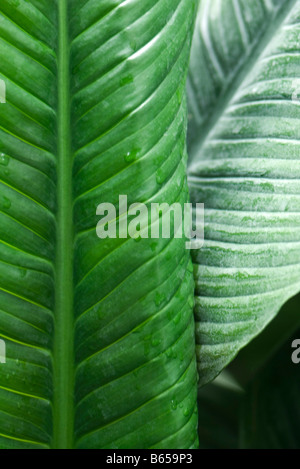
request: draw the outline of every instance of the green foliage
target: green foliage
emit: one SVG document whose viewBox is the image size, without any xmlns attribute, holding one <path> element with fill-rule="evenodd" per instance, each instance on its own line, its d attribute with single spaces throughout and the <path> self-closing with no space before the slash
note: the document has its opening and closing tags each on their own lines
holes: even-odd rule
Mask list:
<svg viewBox="0 0 300 469">
<path fill-rule="evenodd" d="M 213 379 L 235 357 L 239 350 L 256 337 L 275 316 L 285 302 L 299 291 L 300 285 L 300 191 L 299 140 L 300 136 L 299 87 L 299 41 L 300 5 L 298 1 L 202 1 L 193 44 L 189 84 L 189 100 L 191 104 L 191 125 L 189 181 L 192 202 L 205 202 L 205 246 L 193 255 L 196 285 L 196 334 L 199 375 L 201 386 Z"/>
<path fill-rule="evenodd" d="M 185 85 L 196 4 L 195 0 L 104 0 L 18 0 L 0 0 L 0 77 L 7 85 L 7 101 L 0 109 L 0 336 L 7 343 L 7 363 L 0 367 L 0 448 L 192 448 L 197 446 L 196 372 L 193 315 L 193 280 L 190 256 L 182 239 L 134 240 L 99 240 L 96 235 L 96 208 L 102 201 L 117 204 L 119 194 L 128 194 L 128 202 L 187 202 Z"/>
<path fill-rule="evenodd" d="M 118 449 L 144 448 L 189 449 L 202 448 L 299 448 L 298 368 L 292 363 L 290 345 L 299 326 L 300 254 L 300 197 L 299 128 L 300 70 L 299 66 L 300 0 L 201 0 L 194 32 L 198 0 L 0 0 L 0 339 L 7 361 L 0 364 L 0 448 L 23 449 L 43 448 Z M 193 254 L 193 263 L 182 239 L 100 239 L 96 237 L 97 205 L 110 202 L 118 209 L 119 195 L 127 194 L 129 203 L 187 203 L 190 194 L 193 203 L 205 203 L 205 245 Z M 244 349 L 217 381 L 199 389 L 197 409 L 197 360 L 200 387 L 212 381 Z M 188 67 L 193 30 L 194 34 L 189 72 Z M 185 92 L 188 73 L 188 113 Z M 196 323 L 196 352 L 195 345 L 194 302 Z M 185 135 L 189 115 L 189 134 Z M 5 83 L 6 103 L 2 97 Z"/>
<path fill-rule="evenodd" d="M 299 326 L 299 308 L 300 294 L 287 303 L 276 318 L 268 327 L 241 352 L 227 370 L 223 371 L 219 377 L 212 383 L 201 388 L 198 395 L 200 448 L 209 449 L 300 449 L 299 409 L 298 398 L 299 393 L 300 365 L 293 363 L 292 358 L 294 352 L 299 360 L 300 352 L 291 346 L 295 340 L 299 344 L 300 333 Z"/>
</svg>

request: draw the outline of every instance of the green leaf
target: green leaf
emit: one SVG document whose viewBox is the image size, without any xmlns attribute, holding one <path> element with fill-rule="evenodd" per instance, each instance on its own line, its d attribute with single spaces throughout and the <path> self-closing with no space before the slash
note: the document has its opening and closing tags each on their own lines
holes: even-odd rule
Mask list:
<svg viewBox="0 0 300 469">
<path fill-rule="evenodd" d="M 241 444 L 243 449 L 300 449 L 300 409 L 299 402 L 300 380 L 300 364 L 297 365 L 292 362 L 292 353 L 296 350 L 291 347 L 294 340 L 299 340 L 300 334 L 300 329 L 288 341 L 249 386 L 243 404 L 243 409 L 241 421 Z"/>
<path fill-rule="evenodd" d="M 194 252 L 196 288 L 196 330 L 200 383 L 204 384 L 215 377 L 236 355 L 238 351 L 257 335 L 274 317 L 285 302 L 300 290 L 300 191 L 299 140 L 300 136 L 299 77 L 299 40 L 300 6 L 298 1 L 287 1 L 262 38 L 246 64 L 231 100 L 218 110 L 217 118 L 207 132 L 194 144 L 191 156 L 192 162 L 189 171 L 189 182 L 192 201 L 205 203 L 205 243 L 202 249 Z M 227 29 L 234 31 L 235 16 L 230 21 L 221 9 Z M 240 27 L 247 31 L 245 20 Z"/>
<path fill-rule="evenodd" d="M 0 77 L 6 84 L 6 104 L 0 104 L 0 338 L 6 341 L 8 363 L 0 365 L 0 448 L 193 448 L 197 446 L 196 372 L 193 315 L 193 280 L 190 256 L 182 239 L 101 240 L 96 237 L 96 207 L 103 202 L 118 204 L 119 194 L 128 194 L 128 205 L 134 202 L 188 202 L 185 143 L 186 129 L 185 83 L 196 5 L 195 0 L 68 0 L 0 0 Z"/>
<path fill-rule="evenodd" d="M 201 0 L 192 45 L 187 87 L 188 93 L 189 117 L 189 134 L 188 143 L 192 154 L 195 150 L 192 145 L 199 146 L 209 130 L 215 123 L 226 105 L 233 96 L 242 79 L 249 73 L 258 54 L 272 35 L 274 30 L 274 22 L 285 13 L 289 0 L 230 0 L 223 2 L 219 0 Z"/>
<path fill-rule="evenodd" d="M 290 337 L 297 332 L 300 326 L 300 318 L 299 314 L 300 302 L 300 293 L 286 303 L 275 318 L 258 337 L 257 337 L 240 352 L 235 360 L 231 363 L 230 368 L 231 372 L 237 380 L 243 387 L 255 378 L 256 374 L 266 367 Z"/>
</svg>

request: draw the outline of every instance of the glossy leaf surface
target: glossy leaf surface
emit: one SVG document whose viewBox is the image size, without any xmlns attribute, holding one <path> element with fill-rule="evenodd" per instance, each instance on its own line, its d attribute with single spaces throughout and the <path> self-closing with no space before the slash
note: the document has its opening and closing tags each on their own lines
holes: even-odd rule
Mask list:
<svg viewBox="0 0 300 469">
<path fill-rule="evenodd" d="M 0 0 L 0 77 L 6 84 L 6 104 L 0 104 L 0 336 L 7 343 L 7 363 L 0 367 L 0 448 L 191 448 L 197 445 L 196 375 L 193 315 L 193 282 L 190 256 L 183 239 L 99 239 L 96 235 L 96 207 L 104 201 L 118 205 L 119 195 L 127 194 L 129 204 L 137 202 L 188 202 L 185 143 L 186 127 L 185 83 L 196 5 L 195 0 L 58 0 Z"/>
</svg>

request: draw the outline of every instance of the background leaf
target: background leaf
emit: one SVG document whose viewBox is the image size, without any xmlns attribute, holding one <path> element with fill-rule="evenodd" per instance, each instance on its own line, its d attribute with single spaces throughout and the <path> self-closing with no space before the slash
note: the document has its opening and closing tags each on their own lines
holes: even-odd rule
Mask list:
<svg viewBox="0 0 300 469">
<path fill-rule="evenodd" d="M 243 79 L 251 69 L 259 51 L 263 49 L 276 28 L 277 21 L 281 19 L 284 15 L 291 2 L 290 0 L 201 0 L 193 38 L 187 87 L 188 93 L 189 117 L 188 140 L 189 150 L 191 157 L 197 152 L 197 148 L 205 138 L 209 130 L 217 121 Z"/>
<path fill-rule="evenodd" d="M 300 254 L 299 136 L 300 109 L 297 94 L 299 87 L 299 62 L 298 58 L 299 42 L 300 3 L 288 2 L 264 39 L 267 45 L 262 52 L 259 47 L 247 70 L 247 77 L 239 83 L 233 98 L 224 110 L 206 138 L 198 147 L 189 170 L 189 182 L 192 202 L 205 202 L 205 245 L 201 250 L 194 252 L 196 287 L 196 334 L 200 381 L 202 385 L 213 379 L 235 356 L 237 352 L 256 336 L 274 317 L 285 302 L 299 291 Z"/>
</svg>

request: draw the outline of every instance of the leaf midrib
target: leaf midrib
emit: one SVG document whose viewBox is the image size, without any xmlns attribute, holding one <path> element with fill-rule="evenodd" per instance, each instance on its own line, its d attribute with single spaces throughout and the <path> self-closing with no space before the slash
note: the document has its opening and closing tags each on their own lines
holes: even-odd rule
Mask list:
<svg viewBox="0 0 300 469">
<path fill-rule="evenodd" d="M 73 306 L 73 242 L 74 238 L 73 227 L 72 198 L 72 168 L 70 110 L 70 47 L 68 25 L 68 0 L 58 0 L 58 78 L 57 82 L 58 92 L 58 100 L 57 113 L 58 125 L 57 168 L 57 220 L 56 261 L 55 267 L 56 275 L 55 322 L 53 377 L 54 398 L 53 403 L 53 449 L 69 449 L 73 447 L 74 409 L 74 329 Z"/>
<path fill-rule="evenodd" d="M 298 0 L 290 0 L 280 8 L 279 8 L 273 19 L 268 27 L 262 35 L 258 36 L 257 40 L 253 48 L 244 65 L 239 68 L 237 64 L 238 73 L 234 76 L 234 72 L 228 77 L 226 86 L 218 101 L 218 105 L 214 109 L 213 113 L 208 118 L 202 129 L 201 135 L 193 141 L 189 152 L 190 156 L 190 160 L 189 165 L 192 166 L 194 162 L 196 162 L 200 151 L 224 114 L 226 109 L 236 94 L 244 80 L 255 66 L 259 58 L 265 49 L 267 48 L 275 33 L 278 30 L 290 13 L 292 9 Z"/>
</svg>

